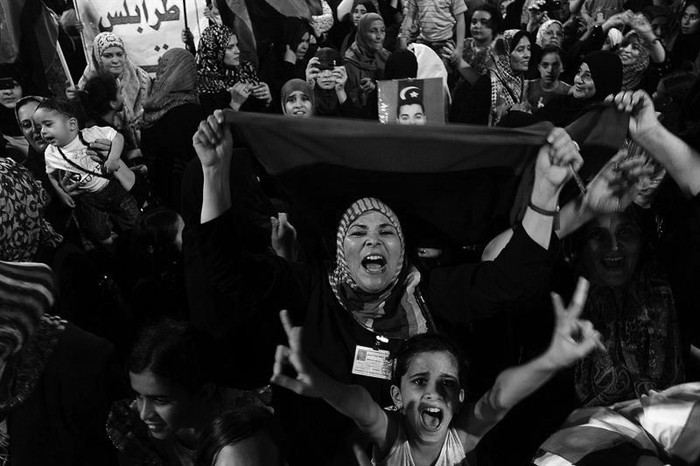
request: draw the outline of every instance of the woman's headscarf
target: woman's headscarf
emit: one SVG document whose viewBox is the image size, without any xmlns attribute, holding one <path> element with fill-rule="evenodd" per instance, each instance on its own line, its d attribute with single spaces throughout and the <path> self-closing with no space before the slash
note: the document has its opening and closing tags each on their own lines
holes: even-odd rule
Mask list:
<svg viewBox="0 0 700 466">
<path fill-rule="evenodd" d="M 234 69 L 225 66 L 224 61 L 225 52 L 230 39 L 235 33 L 227 26 L 220 24 L 208 26 L 203 32 L 199 44 L 196 60 L 198 79 L 197 90 L 198 94 L 216 94 L 231 87 L 238 82 L 249 83 L 257 83 L 258 79 L 254 66 L 251 62 L 243 62 Z"/>
<path fill-rule="evenodd" d="M 180 48 L 171 48 L 159 59 L 157 74 L 151 90 L 151 94 L 144 104 L 144 110 L 143 127 L 150 127 L 172 109 L 187 104 L 199 103 L 196 91 L 197 71 L 194 57 L 187 50 Z"/>
<path fill-rule="evenodd" d="M 352 27 L 341 43 L 340 53 L 344 56 L 349 47 L 354 43 L 357 29 L 352 20 L 352 15 L 357 5 L 361 5 L 365 6 L 367 13 L 379 13 L 374 1 L 370 0 L 354 0 L 351 10 L 346 16 L 346 20 L 349 24 Z M 340 7 L 338 11 L 340 12 Z"/>
<path fill-rule="evenodd" d="M 0 312 L 3 317 L 0 323 L 0 340 L 9 352 L 0 384 L 0 415 L 4 418 L 15 408 L 25 402 L 32 394 L 44 371 L 45 366 L 58 343 L 60 335 L 65 328 L 65 321 L 46 314 L 53 306 L 56 300 L 56 290 L 53 274 L 48 266 L 38 263 L 16 263 L 0 261 Z"/>
<path fill-rule="evenodd" d="M 414 79 L 417 77 L 418 69 L 418 63 L 416 55 L 410 50 L 406 49 L 407 50 L 398 50 L 391 54 L 387 61 L 385 66 L 384 79 L 390 80 L 397 79 Z"/>
<path fill-rule="evenodd" d="M 127 53 L 122 39 L 110 32 L 102 32 L 94 38 L 91 58 L 79 82 L 78 87 L 83 88 L 88 80 L 105 71 L 102 67 L 101 54 L 110 47 L 119 47 L 124 53 L 124 68 L 118 79 L 118 83 L 121 95 L 124 100 L 124 121 L 118 121 L 118 126 L 124 127 L 124 123 L 134 124 L 143 110 L 143 102 L 147 97 L 151 83 L 150 76 L 142 69 L 138 67 L 132 62 Z"/>
<path fill-rule="evenodd" d="M 304 93 L 311 102 L 313 107 L 314 99 L 314 93 L 311 89 L 307 82 L 301 79 L 294 78 L 290 80 L 285 83 L 281 90 L 281 102 L 282 110 L 283 114 L 286 114 L 285 102 L 289 96 L 294 92 L 300 91 L 300 92 Z"/>
<path fill-rule="evenodd" d="M 648 67 L 650 62 L 650 55 L 648 50 L 645 46 L 644 39 L 637 34 L 636 31 L 630 31 L 625 36 L 625 40 L 623 43 L 632 39 L 636 39 L 639 45 L 638 47 L 640 54 L 635 62 L 627 65 L 623 64 L 623 71 L 622 86 L 621 90 L 625 91 L 630 90 L 636 90 L 641 82 L 645 71 Z"/>
<path fill-rule="evenodd" d="M 521 102 L 524 96 L 524 80 L 523 73 L 512 71 L 510 54 L 524 36 L 530 39 L 527 32 L 516 29 L 506 30 L 503 35 L 495 39 L 492 49 L 491 84 L 491 110 L 489 116 L 489 126 L 495 126 L 503 115 L 503 111 Z"/>
<path fill-rule="evenodd" d="M 346 52 L 345 58 L 361 69 L 369 71 L 375 71 L 378 69 L 383 69 L 384 65 L 390 54 L 387 50 L 383 48 L 377 52 L 369 46 L 369 32 L 371 25 L 374 21 L 383 21 L 380 15 L 373 13 L 367 13 L 360 21 L 356 35 L 355 41 Z"/>
<path fill-rule="evenodd" d="M 413 43 L 408 46 L 408 50 L 415 54 L 417 62 L 417 71 L 416 78 L 420 79 L 441 78 L 443 82 L 443 89 L 446 96 L 451 102 L 451 97 L 448 84 L 448 72 L 442 60 L 434 50 L 425 44 Z"/>
<path fill-rule="evenodd" d="M 584 58 L 583 63 L 587 64 L 590 70 L 592 79 L 595 85 L 596 92 L 591 100 L 600 101 L 609 95 L 618 93 L 621 89 L 623 73 L 623 68 L 619 56 L 613 52 L 607 51 L 596 51 L 589 54 Z"/>
<path fill-rule="evenodd" d="M 417 334 L 426 333 L 428 329 L 428 322 L 413 294 L 419 294 L 417 287 L 420 280 L 419 272 L 405 263 L 405 240 L 398 216 L 385 204 L 377 198 L 363 198 L 354 202 L 341 217 L 336 238 L 336 268 L 329 273 L 329 283 L 338 301 L 344 309 L 350 312 L 357 322 L 367 329 L 387 337 L 404 339 Z M 360 289 L 350 273 L 345 256 L 344 242 L 349 229 L 353 222 L 366 213 L 373 211 L 384 214 L 397 232 L 401 245 L 401 254 L 398 260 L 399 266 L 390 284 L 386 289 L 376 293 L 369 293 Z"/>
<path fill-rule="evenodd" d="M 17 123 L 16 118 L 13 117 L 14 109 L 6 107 L 0 104 L 0 134 L 7 136 L 17 137 L 22 135 L 20 128 Z M 17 69 L 12 65 L 0 65 L 0 77 L 5 79 L 9 78 L 19 83 L 24 93 L 24 88 Z"/>
<path fill-rule="evenodd" d="M 543 47 L 544 33 L 554 25 L 559 25 L 563 31 L 563 26 L 561 22 L 555 19 L 551 19 L 544 22 L 539 28 L 537 32 L 536 39 L 536 43 L 539 47 Z"/>
<path fill-rule="evenodd" d="M 44 210 L 49 201 L 49 195 L 40 183 L 35 180 L 28 170 L 17 164 L 11 159 L 0 159 L 0 260 L 16 262 L 25 262 L 34 260 L 38 250 L 42 246 L 58 246 L 63 239 L 44 218 Z"/>
<path fill-rule="evenodd" d="M 308 22 L 300 18 L 290 17 L 285 17 L 283 24 L 283 44 L 281 44 L 282 50 L 284 53 L 284 47 L 288 44 L 293 53 L 295 53 L 305 33 L 310 33 L 311 28 Z"/>
<path fill-rule="evenodd" d="M 535 112 L 534 116 L 541 120 L 549 121 L 558 126 L 565 126 L 572 122 L 592 104 L 601 101 L 610 94 L 615 94 L 620 91 L 622 80 L 622 65 L 620 59 L 616 53 L 609 51 L 595 51 L 587 55 L 582 62 L 588 65 L 595 86 L 596 92 L 592 97 L 585 99 L 575 98 L 572 94 L 556 96 L 542 108 Z"/>
</svg>

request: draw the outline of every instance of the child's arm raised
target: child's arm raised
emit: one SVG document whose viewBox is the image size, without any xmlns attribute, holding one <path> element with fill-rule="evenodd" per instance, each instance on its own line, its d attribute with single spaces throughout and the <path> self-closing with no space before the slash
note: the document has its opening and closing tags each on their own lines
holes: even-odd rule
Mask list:
<svg viewBox="0 0 700 466">
<path fill-rule="evenodd" d="M 596 348 L 605 351 L 600 335 L 589 321 L 579 319 L 585 303 L 588 289 L 588 282 L 580 277 L 573 299 L 566 309 L 560 296 L 552 292 L 552 298 L 556 319 L 554 333 L 548 350 L 540 356 L 525 364 L 507 369 L 499 375 L 493 387 L 474 404 L 462 410 L 455 423 L 467 451 L 473 449 L 484 435 L 506 415 L 511 408 L 545 384 L 558 371 L 573 364 L 584 357 Z"/>
<path fill-rule="evenodd" d="M 291 324 L 287 311 L 283 310 L 279 314 L 289 342 L 289 347 L 278 344 L 271 382 L 304 396 L 322 398 L 339 412 L 353 420 L 359 428 L 374 444 L 381 452 L 387 448 L 389 427 L 390 419 L 386 412 L 374 401 L 364 387 L 357 385 L 349 385 L 338 382 L 325 374 L 307 359 L 301 348 L 302 327 L 295 327 Z M 296 378 L 283 374 L 284 369 L 292 367 L 297 372 Z"/>
<path fill-rule="evenodd" d="M 116 133 L 115 137 L 111 142 L 111 147 L 107 159 L 104 164 L 104 168 L 108 174 L 113 173 L 119 169 L 119 160 L 120 160 L 124 145 L 124 137 L 120 133 Z"/>
</svg>

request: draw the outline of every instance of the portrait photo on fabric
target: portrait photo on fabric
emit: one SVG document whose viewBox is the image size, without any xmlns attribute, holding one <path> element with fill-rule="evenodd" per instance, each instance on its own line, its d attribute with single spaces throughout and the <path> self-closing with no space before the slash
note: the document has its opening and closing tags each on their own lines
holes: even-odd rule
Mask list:
<svg viewBox="0 0 700 466">
<path fill-rule="evenodd" d="M 443 95 L 443 84 L 441 78 L 430 78 L 428 79 L 409 79 L 378 81 L 378 107 L 379 121 L 384 124 L 417 125 L 441 125 L 445 123 L 445 105 Z"/>
</svg>

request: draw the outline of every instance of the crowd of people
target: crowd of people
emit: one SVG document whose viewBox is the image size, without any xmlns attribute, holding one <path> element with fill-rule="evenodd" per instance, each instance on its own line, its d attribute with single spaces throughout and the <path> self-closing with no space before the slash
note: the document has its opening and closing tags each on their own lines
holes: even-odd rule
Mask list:
<svg viewBox="0 0 700 466">
<path fill-rule="evenodd" d="M 209 2 L 199 43 L 184 29 L 181 47 L 169 47 L 151 75 L 135 64 L 125 41 L 111 31 L 97 34 L 78 84 L 55 96 L 33 83 L 21 62 L 0 66 L 0 372 L 0 465 L 249 465 L 700 464 L 700 368 L 700 78 L 700 5 L 697 1 L 477 0 L 326 0 L 318 17 L 273 19 L 278 27 L 261 27 L 252 9 L 258 49 L 254 57 L 242 51 L 224 2 Z M 495 138 L 522 127 L 547 128 L 533 159 L 524 205 L 508 229 L 468 248 L 440 239 L 417 245 L 401 210 L 368 192 L 348 205 L 335 205 L 336 238 L 312 238 L 307 214 L 254 156 L 230 115 L 271 114 L 270 121 L 303 125 L 316 118 L 379 124 L 379 80 L 441 78 L 449 135 L 480 125 Z M 624 143 L 584 177 L 582 168 L 597 158 L 563 128 L 602 108 L 621 116 Z M 431 125 L 420 86 L 415 94 L 399 93 L 394 125 Z M 68 4 L 60 17 L 76 20 Z M 335 249 L 328 256 L 321 251 L 324 241 Z"/>
</svg>

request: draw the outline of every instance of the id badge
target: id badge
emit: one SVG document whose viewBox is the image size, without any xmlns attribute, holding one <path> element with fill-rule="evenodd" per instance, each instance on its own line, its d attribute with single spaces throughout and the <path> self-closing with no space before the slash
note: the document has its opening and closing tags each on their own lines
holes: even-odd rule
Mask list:
<svg viewBox="0 0 700 466">
<path fill-rule="evenodd" d="M 358 345 L 355 352 L 352 371 L 353 374 L 377 378 L 387 380 L 391 380 L 393 369 L 393 361 L 389 359 L 390 353 L 388 350 L 382 350 Z"/>
</svg>

